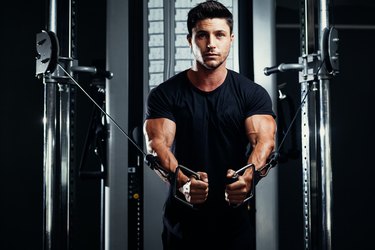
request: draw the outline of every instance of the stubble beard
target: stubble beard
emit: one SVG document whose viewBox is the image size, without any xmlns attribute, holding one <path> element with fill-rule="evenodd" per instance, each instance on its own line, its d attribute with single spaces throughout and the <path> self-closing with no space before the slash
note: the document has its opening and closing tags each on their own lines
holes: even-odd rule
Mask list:
<svg viewBox="0 0 375 250">
<path fill-rule="evenodd" d="M 225 63 L 228 56 L 227 54 L 226 57 L 223 59 L 217 62 L 216 60 L 214 63 L 208 62 L 210 63 L 205 63 L 203 59 L 202 57 L 202 61 L 200 61 L 198 60 L 197 62 L 206 69 L 210 70 L 214 70 L 218 68 Z"/>
</svg>

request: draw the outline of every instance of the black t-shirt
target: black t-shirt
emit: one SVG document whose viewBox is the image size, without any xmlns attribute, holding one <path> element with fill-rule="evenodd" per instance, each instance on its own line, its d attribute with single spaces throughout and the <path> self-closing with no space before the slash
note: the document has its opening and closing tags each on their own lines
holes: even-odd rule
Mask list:
<svg viewBox="0 0 375 250">
<path fill-rule="evenodd" d="M 209 193 L 207 201 L 201 210 L 209 212 L 211 208 L 220 208 L 227 205 L 224 199 L 226 173 L 228 169 L 238 169 L 246 164 L 250 147 L 245 131 L 245 118 L 257 114 L 268 114 L 274 116 L 271 99 L 264 88 L 245 77 L 229 69 L 227 75 L 223 83 L 213 91 L 205 92 L 200 90 L 191 84 L 187 76 L 187 71 L 183 71 L 151 90 L 148 98 L 146 114 L 146 119 L 165 118 L 172 120 L 176 125 L 176 132 L 174 144 L 172 149 L 178 163 L 194 171 L 200 171 L 207 172 L 209 181 Z M 174 202 L 167 202 L 167 206 L 174 206 L 174 210 L 182 208 Z"/>
</svg>

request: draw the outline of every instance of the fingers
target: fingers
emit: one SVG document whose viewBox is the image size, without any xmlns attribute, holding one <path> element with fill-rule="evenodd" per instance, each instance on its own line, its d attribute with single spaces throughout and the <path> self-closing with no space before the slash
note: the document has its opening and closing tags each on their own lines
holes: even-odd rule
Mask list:
<svg viewBox="0 0 375 250">
<path fill-rule="evenodd" d="M 227 178 L 231 178 L 235 176 L 235 171 L 232 169 L 228 169 L 227 172 L 226 178 L 227 176 Z"/>
<path fill-rule="evenodd" d="M 234 170 L 230 169 L 227 171 L 226 180 L 226 185 L 227 187 L 235 182 L 239 181 L 238 180 L 238 175 Z"/>
<path fill-rule="evenodd" d="M 201 180 L 207 183 L 208 183 L 208 176 L 206 172 L 197 172 L 199 175 Z"/>
<path fill-rule="evenodd" d="M 208 178 L 207 173 L 203 172 L 198 172 L 199 176 L 200 176 L 200 180 L 198 180 L 193 176 L 191 179 L 190 194 L 191 198 L 190 202 L 193 204 L 199 204 L 203 203 L 207 200 L 209 188 L 208 182 Z"/>
<path fill-rule="evenodd" d="M 238 177 L 234 183 L 226 185 L 225 196 L 225 200 L 230 204 L 241 204 L 247 197 L 248 192 L 248 188 L 247 184 L 245 180 L 242 176 L 238 176 Z M 228 170 L 227 174 L 227 178 L 232 179 L 233 177 L 233 172 L 229 170 Z"/>
<path fill-rule="evenodd" d="M 230 204 L 239 204 L 243 203 L 246 198 L 247 198 L 247 194 L 230 194 L 227 192 L 225 192 L 225 200 Z"/>
<path fill-rule="evenodd" d="M 231 190 L 227 189 L 225 190 L 226 196 L 229 200 L 244 200 L 246 197 L 248 193 L 245 187 L 240 189 Z"/>
</svg>

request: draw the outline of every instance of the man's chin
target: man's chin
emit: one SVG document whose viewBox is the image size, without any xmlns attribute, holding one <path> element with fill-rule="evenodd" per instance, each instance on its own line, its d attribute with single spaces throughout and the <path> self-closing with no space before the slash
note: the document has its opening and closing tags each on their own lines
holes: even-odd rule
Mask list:
<svg viewBox="0 0 375 250">
<path fill-rule="evenodd" d="M 207 62 L 204 64 L 203 65 L 206 69 L 213 70 L 219 67 L 222 63 L 214 62 L 208 62 L 207 64 Z"/>
</svg>

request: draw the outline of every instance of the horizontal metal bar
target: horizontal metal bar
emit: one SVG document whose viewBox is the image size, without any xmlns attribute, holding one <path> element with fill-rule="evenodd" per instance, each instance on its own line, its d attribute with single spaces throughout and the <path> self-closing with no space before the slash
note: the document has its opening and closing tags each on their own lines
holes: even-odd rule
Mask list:
<svg viewBox="0 0 375 250">
<path fill-rule="evenodd" d="M 345 29 L 364 30 L 373 30 L 375 29 L 375 25 L 360 25 L 342 24 L 334 24 L 333 26 L 338 29 Z M 290 24 L 284 23 L 286 24 L 276 24 L 276 28 L 283 29 L 300 29 L 300 24 Z M 316 27 L 317 29 L 317 26 Z"/>
</svg>

